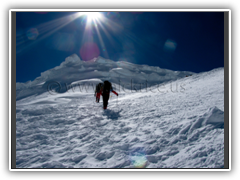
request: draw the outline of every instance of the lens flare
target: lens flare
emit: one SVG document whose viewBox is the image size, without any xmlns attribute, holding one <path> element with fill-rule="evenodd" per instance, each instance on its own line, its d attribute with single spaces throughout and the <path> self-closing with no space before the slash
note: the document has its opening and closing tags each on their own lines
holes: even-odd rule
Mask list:
<svg viewBox="0 0 240 180">
<path fill-rule="evenodd" d="M 144 12 L 130 12 L 133 14 L 142 14 Z"/>
<path fill-rule="evenodd" d="M 85 43 L 84 43 L 80 50 L 80 54 L 82 59 L 86 61 L 93 59 L 94 57 L 98 57 L 100 54 L 100 52 L 97 44 L 93 42 L 87 42 Z"/>
<path fill-rule="evenodd" d="M 51 48 L 49 49 L 54 49 L 56 50 L 69 52 L 73 51 L 76 45 L 76 40 L 74 39 L 76 39 L 74 35 L 70 33 L 64 33 L 58 32 L 60 33 L 56 33 L 53 37 L 48 40 L 50 41 L 47 41 L 46 47 Z"/>
<path fill-rule="evenodd" d="M 147 166 L 147 162 L 148 162 L 144 151 L 140 149 L 138 150 L 137 150 L 133 152 L 130 154 L 130 158 L 131 162 L 135 168 L 145 168 Z"/>
<path fill-rule="evenodd" d="M 29 40 L 34 40 L 38 37 L 39 33 L 37 28 L 32 28 L 28 30 L 26 34 Z"/>
<path fill-rule="evenodd" d="M 22 52 L 27 51 L 32 47 L 44 39 L 45 39 L 56 32 L 61 29 L 75 20 L 80 16 L 78 15 L 80 14 L 77 13 L 73 14 L 56 19 L 46 22 L 42 24 L 37 25 L 33 28 L 30 28 L 26 33 L 25 31 L 21 34 L 17 34 L 16 40 L 18 41 L 16 43 L 17 45 L 16 49 L 17 48 L 16 52 L 18 53 Z M 31 41 L 31 42 L 29 41 L 30 39 Z M 27 36 L 27 40 L 26 38 Z"/>
<path fill-rule="evenodd" d="M 107 15 L 107 17 L 112 18 L 110 19 L 120 18 L 120 16 L 119 12 L 108 12 Z"/>
<path fill-rule="evenodd" d="M 147 165 L 147 159 L 145 155 L 146 154 L 140 154 L 142 153 L 135 155 L 130 157 L 132 163 L 135 168 L 145 168 Z"/>
<path fill-rule="evenodd" d="M 47 14 L 49 12 L 36 12 L 34 13 L 41 14 Z"/>
<path fill-rule="evenodd" d="M 177 43 L 173 40 L 169 39 L 165 42 L 164 46 L 164 50 L 168 52 L 174 52 L 177 46 Z"/>
</svg>

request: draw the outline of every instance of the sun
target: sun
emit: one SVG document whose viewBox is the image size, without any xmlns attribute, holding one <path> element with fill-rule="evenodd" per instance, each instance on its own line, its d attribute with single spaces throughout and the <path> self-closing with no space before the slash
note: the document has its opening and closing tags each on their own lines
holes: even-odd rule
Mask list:
<svg viewBox="0 0 240 180">
<path fill-rule="evenodd" d="M 98 20 L 102 18 L 102 14 L 98 12 L 81 12 L 81 15 L 83 15 L 87 16 L 87 21 L 90 22 Z"/>
<path fill-rule="evenodd" d="M 108 57 L 107 50 L 104 43 L 103 39 L 100 32 L 100 29 L 104 29 L 102 30 L 108 35 L 109 35 L 104 28 L 103 24 L 102 23 L 108 20 L 104 15 L 106 13 L 102 12 L 77 12 L 76 15 L 77 16 L 80 18 L 81 18 L 81 22 L 85 27 L 84 31 L 82 36 L 83 36 L 82 42 L 83 46 L 86 42 L 93 42 L 93 35 L 91 34 L 97 34 L 101 47 L 105 56 Z M 85 50 L 81 50 L 84 52 L 85 52 Z M 99 55 L 99 50 L 97 51 Z"/>
</svg>

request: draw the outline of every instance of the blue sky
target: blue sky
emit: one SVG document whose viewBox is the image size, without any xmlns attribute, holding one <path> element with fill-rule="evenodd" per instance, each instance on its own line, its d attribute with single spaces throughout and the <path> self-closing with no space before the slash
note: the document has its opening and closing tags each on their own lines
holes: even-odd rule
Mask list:
<svg viewBox="0 0 240 180">
<path fill-rule="evenodd" d="M 73 12 L 43 12 L 39 13 L 33 12 L 16 12 L 16 44 L 16 82 L 25 82 L 29 80 L 33 80 L 40 75 L 40 73 L 57 66 L 64 61 L 66 57 L 76 53 L 81 59 L 86 61 L 97 56 L 101 56 L 116 61 L 126 61 L 138 64 L 145 64 L 173 70 L 198 72 L 207 71 L 215 68 L 224 66 L 224 12 L 136 12 L 101 12 L 101 17 L 91 21 L 89 16 Z"/>
</svg>

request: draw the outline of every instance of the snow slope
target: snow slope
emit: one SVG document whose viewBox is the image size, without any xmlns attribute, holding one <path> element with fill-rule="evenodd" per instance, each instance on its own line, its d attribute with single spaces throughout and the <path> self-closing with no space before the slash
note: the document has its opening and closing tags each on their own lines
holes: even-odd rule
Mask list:
<svg viewBox="0 0 240 180">
<path fill-rule="evenodd" d="M 180 78 L 136 91 L 114 84 L 116 92 L 120 93 L 118 97 L 111 93 L 108 110 L 102 110 L 102 98 L 100 103 L 95 103 L 92 87 L 82 88 L 75 86 L 85 82 L 96 83 L 102 79 L 93 78 L 82 80 L 75 80 L 71 82 L 72 86 L 64 93 L 53 93 L 45 92 L 28 96 L 17 100 L 16 127 L 16 168 L 23 168 L 224 168 L 224 68 L 219 68 L 211 71 L 192 75 L 188 77 Z"/>
</svg>

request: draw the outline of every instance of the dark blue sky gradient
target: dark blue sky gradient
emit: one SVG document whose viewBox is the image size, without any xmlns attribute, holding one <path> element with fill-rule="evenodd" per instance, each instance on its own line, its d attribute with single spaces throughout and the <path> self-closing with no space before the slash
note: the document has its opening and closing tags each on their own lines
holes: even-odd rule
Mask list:
<svg viewBox="0 0 240 180">
<path fill-rule="evenodd" d="M 57 66 L 64 61 L 66 57 L 75 53 L 83 60 L 89 60 L 83 56 L 80 52 L 81 47 L 84 54 L 84 43 L 95 43 L 100 51 L 89 54 L 91 55 L 98 55 L 116 61 L 123 60 L 138 64 L 145 64 L 173 70 L 198 72 L 207 71 L 215 68 L 224 66 L 224 12 L 145 12 L 141 13 L 121 12 L 104 12 L 103 15 L 105 17 L 104 21 L 97 25 L 105 46 L 103 47 L 101 43 L 97 32 L 93 25 L 84 32 L 87 23 L 85 17 L 80 17 L 71 22 L 69 16 L 75 14 L 75 12 L 50 12 L 46 13 L 24 12 L 16 12 L 17 44 L 16 50 L 17 54 L 16 64 L 17 66 L 16 78 L 17 82 L 25 82 L 29 80 L 33 80 L 40 75 L 40 73 Z M 57 30 L 56 28 L 69 21 L 69 24 Z"/>
</svg>

